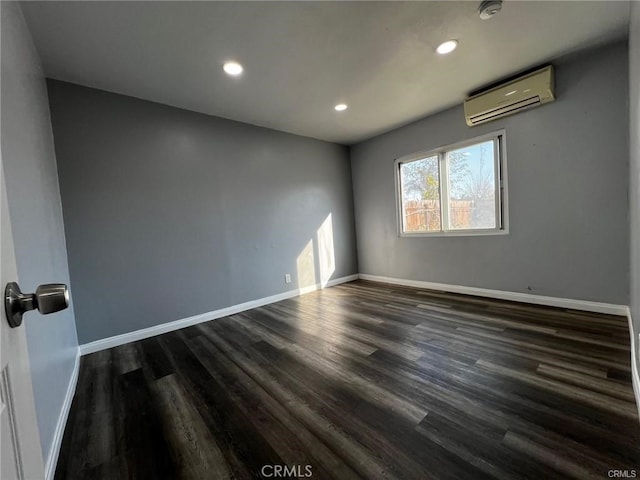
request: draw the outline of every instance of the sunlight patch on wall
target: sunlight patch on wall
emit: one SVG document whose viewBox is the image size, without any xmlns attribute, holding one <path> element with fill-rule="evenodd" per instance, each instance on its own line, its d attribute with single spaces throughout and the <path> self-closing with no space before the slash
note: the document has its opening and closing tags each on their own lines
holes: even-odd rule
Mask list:
<svg viewBox="0 0 640 480">
<path fill-rule="evenodd" d="M 297 269 L 298 288 L 300 288 L 315 285 L 316 281 L 315 264 L 313 240 L 310 240 L 298 256 L 296 261 Z"/>
<path fill-rule="evenodd" d="M 320 281 L 322 287 L 325 287 L 335 271 L 335 256 L 333 236 L 332 218 L 332 214 L 329 214 L 317 232 L 318 252 L 319 261 Z"/>
</svg>

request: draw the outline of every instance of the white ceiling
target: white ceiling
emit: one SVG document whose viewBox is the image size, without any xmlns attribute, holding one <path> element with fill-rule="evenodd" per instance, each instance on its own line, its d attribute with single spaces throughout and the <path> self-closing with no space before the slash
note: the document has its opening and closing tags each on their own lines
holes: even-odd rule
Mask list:
<svg viewBox="0 0 640 480">
<path fill-rule="evenodd" d="M 480 20 L 477 10 L 480 1 L 408 2 L 25 2 L 22 6 L 48 77 L 59 79 L 231 119 L 348 145 L 462 102 L 467 93 L 486 84 L 574 50 L 624 37 L 628 31 L 629 3 L 606 1 L 535 2 L 506 0 L 501 14 L 489 20 Z M 246 68 L 241 78 L 231 78 L 222 72 L 223 61 L 236 58 Z M 440 42 L 451 38 L 459 40 L 459 49 L 446 57 L 433 52 Z M 347 112 L 335 113 L 333 106 L 341 101 L 349 105 Z"/>
</svg>

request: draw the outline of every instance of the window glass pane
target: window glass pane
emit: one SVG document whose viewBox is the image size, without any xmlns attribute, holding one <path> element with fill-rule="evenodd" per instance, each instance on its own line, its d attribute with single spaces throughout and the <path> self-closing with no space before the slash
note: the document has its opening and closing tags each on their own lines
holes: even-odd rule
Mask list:
<svg viewBox="0 0 640 480">
<path fill-rule="evenodd" d="M 440 190 L 438 156 L 433 156 L 407 163 L 400 164 L 400 173 L 403 221 L 403 232 L 418 232 L 441 231 Z"/>
<path fill-rule="evenodd" d="M 449 174 L 449 229 L 453 230 L 470 229 L 485 229 L 496 228 L 496 189 L 495 180 L 494 145 L 493 139 L 477 144 L 447 152 L 447 162 Z"/>
</svg>

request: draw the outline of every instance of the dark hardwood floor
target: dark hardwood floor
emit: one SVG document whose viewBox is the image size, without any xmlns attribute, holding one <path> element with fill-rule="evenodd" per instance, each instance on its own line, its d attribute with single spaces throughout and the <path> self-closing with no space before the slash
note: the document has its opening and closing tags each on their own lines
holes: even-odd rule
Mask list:
<svg viewBox="0 0 640 480">
<path fill-rule="evenodd" d="M 55 479 L 247 479 L 251 478 L 376 479 L 611 479 L 610 470 L 635 470 L 640 478 L 640 425 L 630 380 L 629 332 L 626 318 L 535 306 L 367 282 L 357 281 L 83 357 L 78 385 L 65 433 Z"/>
</svg>

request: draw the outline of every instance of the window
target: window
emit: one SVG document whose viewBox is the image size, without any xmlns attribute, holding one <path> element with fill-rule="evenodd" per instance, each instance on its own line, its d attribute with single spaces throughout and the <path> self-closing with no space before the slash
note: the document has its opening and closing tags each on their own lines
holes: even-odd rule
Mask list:
<svg viewBox="0 0 640 480">
<path fill-rule="evenodd" d="M 506 233 L 506 189 L 504 143 L 504 131 L 421 154 L 416 154 L 396 160 L 399 209 L 399 226 L 401 235 L 472 235 Z"/>
</svg>

